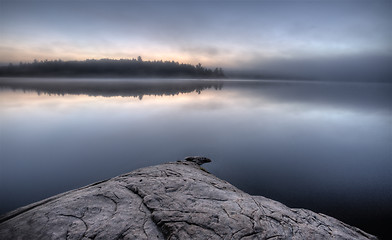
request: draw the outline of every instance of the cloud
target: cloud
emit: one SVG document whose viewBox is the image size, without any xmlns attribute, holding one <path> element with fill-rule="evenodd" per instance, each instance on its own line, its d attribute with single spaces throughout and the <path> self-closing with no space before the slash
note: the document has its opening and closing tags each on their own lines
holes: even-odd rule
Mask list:
<svg viewBox="0 0 392 240">
<path fill-rule="evenodd" d="M 157 59 L 181 61 L 188 61 L 194 64 L 200 62 L 206 65 L 215 66 L 245 68 L 258 67 L 268 63 L 271 67 L 273 62 L 294 66 L 291 60 L 299 61 L 296 65 L 304 65 L 305 59 L 321 60 L 352 56 L 372 56 L 386 53 L 392 56 L 392 47 L 390 43 L 392 23 L 390 17 L 391 6 L 388 1 L 285 1 L 283 5 L 281 1 L 212 1 L 207 4 L 203 1 L 164 1 L 151 3 L 142 1 L 100 1 L 92 6 L 89 1 L 34 1 L 22 2 L 5 0 L 0 11 L 0 22 L 7 23 L 0 25 L 2 37 L 0 46 L 13 50 L 2 50 L 0 61 L 24 61 L 36 58 L 63 59 L 74 57 L 78 59 L 89 58 L 121 58 L 142 56 L 146 59 Z"/>
<path fill-rule="evenodd" d="M 223 50 L 215 47 L 207 46 L 183 46 L 185 47 L 180 47 L 180 51 L 191 54 L 198 54 L 210 56 L 212 57 L 217 56 L 222 53 Z"/>
<path fill-rule="evenodd" d="M 242 67 L 245 71 L 260 75 L 294 76 L 322 80 L 367 81 L 392 81 L 392 70 L 390 67 L 392 64 L 392 56 L 387 54 L 383 55 L 360 54 L 356 55 L 325 57 L 299 58 L 293 58 L 289 59 L 285 58 L 281 58 L 262 60 L 253 59 Z M 237 70 L 241 69 L 240 66 Z"/>
</svg>

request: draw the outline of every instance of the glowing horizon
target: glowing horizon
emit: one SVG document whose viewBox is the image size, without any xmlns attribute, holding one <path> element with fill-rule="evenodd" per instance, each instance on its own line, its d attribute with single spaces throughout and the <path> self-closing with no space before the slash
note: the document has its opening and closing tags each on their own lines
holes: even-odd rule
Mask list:
<svg viewBox="0 0 392 240">
<path fill-rule="evenodd" d="M 227 2 L 213 1 L 207 5 L 202 1 L 189 1 L 185 2 L 169 1 L 150 2 L 138 1 L 100 1 L 92 5 L 87 1 L 43 1 L 3 0 L 0 10 L 0 62 L 3 66 L 9 63 L 30 62 L 34 60 L 77 60 L 109 58 L 114 59 L 127 59 L 139 56 L 146 60 L 176 61 L 194 65 L 201 62 L 204 66 L 261 71 L 285 72 L 289 61 L 290 69 L 301 69 L 300 74 L 314 68 L 305 63 L 298 67 L 296 62 L 318 62 L 345 59 L 347 63 L 353 60 L 368 59 L 367 63 L 354 67 L 361 69 L 373 62 L 376 67 L 380 65 L 374 58 L 385 58 L 392 59 L 391 30 L 392 26 L 391 15 L 392 7 L 389 1 L 379 0 L 372 1 L 350 0 L 342 2 L 293 0 L 288 2 L 272 1 L 233 1 Z M 297 72 L 293 70 L 288 74 Z"/>
</svg>

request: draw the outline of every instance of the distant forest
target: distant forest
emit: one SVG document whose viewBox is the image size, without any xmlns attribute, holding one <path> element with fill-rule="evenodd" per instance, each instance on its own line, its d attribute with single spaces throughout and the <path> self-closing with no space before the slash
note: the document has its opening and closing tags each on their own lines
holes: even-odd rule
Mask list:
<svg viewBox="0 0 392 240">
<path fill-rule="evenodd" d="M 143 61 L 140 56 L 136 59 L 122 59 L 118 60 L 108 59 L 77 61 L 64 61 L 60 60 L 48 61 L 39 61 L 35 60 L 31 63 L 20 63 L 17 65 L 10 64 L 7 66 L 0 67 L 0 76 L 19 77 L 110 77 L 161 77 L 165 78 L 170 77 L 212 78 L 225 78 L 222 68 L 216 68 L 213 70 L 203 67 L 200 63 L 196 65 L 186 64 L 170 61 Z"/>
</svg>

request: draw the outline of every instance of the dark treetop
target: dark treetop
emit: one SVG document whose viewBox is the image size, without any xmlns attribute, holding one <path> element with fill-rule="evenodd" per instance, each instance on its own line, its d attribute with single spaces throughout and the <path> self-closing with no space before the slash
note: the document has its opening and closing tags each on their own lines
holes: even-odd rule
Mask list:
<svg viewBox="0 0 392 240">
<path fill-rule="evenodd" d="M 108 59 L 77 61 L 64 61 L 60 60 L 50 61 L 39 61 L 35 60 L 31 63 L 21 63 L 18 65 L 9 64 L 8 66 L 0 67 L 0 76 L 31 77 L 56 77 L 95 77 L 100 76 L 105 77 L 109 76 L 122 77 L 179 77 L 202 78 L 221 78 L 225 77 L 222 68 L 216 68 L 213 70 L 203 67 L 200 63 L 196 65 L 186 64 L 170 61 L 143 61 L 141 57 L 137 59 L 124 59 L 116 60 Z"/>
</svg>

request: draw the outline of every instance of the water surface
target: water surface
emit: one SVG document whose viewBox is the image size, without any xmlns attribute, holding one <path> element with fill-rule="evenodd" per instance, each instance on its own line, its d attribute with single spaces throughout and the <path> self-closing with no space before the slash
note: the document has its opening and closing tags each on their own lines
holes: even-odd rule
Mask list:
<svg viewBox="0 0 392 240">
<path fill-rule="evenodd" d="M 0 192 L 0 213 L 4 212 L 58 193 L 121 174 L 142 167 L 181 159 L 189 155 L 202 155 L 212 158 L 213 162 L 205 166 L 210 172 L 249 193 L 268 197 L 293 207 L 301 207 L 328 214 L 373 233 L 383 236 L 386 232 L 387 221 L 392 215 L 392 160 L 391 156 L 392 136 L 392 85 L 386 84 L 309 82 L 259 81 L 131 80 L 107 79 L 0 79 Z"/>
</svg>

